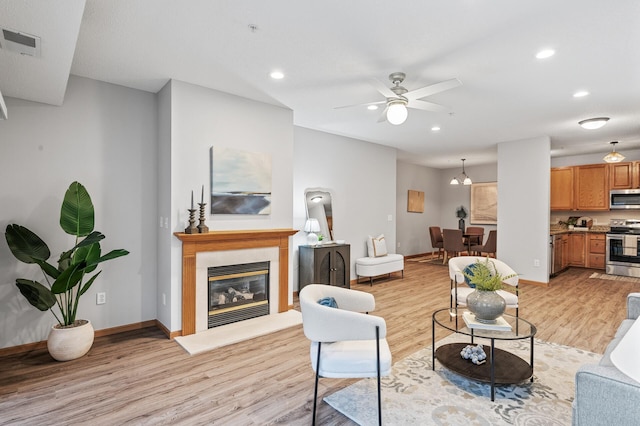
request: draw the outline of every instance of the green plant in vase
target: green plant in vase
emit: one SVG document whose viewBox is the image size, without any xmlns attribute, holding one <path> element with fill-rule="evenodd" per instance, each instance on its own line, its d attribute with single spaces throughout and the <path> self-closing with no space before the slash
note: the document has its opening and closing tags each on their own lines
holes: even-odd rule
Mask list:
<svg viewBox="0 0 640 426">
<path fill-rule="evenodd" d="M 73 182 L 66 191 L 61 208 L 60 217 L 60 225 L 63 231 L 76 237 L 75 245 L 61 254 L 55 266 L 49 262 L 51 251 L 45 242 L 36 234 L 24 226 L 11 224 L 6 227 L 5 237 L 12 254 L 21 262 L 38 265 L 43 273 L 44 284 L 38 281 L 21 278 L 16 279 L 16 286 L 29 303 L 41 311 L 51 311 L 58 322 L 57 329 L 86 325 L 87 320 L 75 320 L 80 297 L 87 292 L 102 271 L 94 272 L 100 263 L 126 255 L 130 252 L 123 249 L 115 249 L 102 256 L 100 243 L 105 237 L 103 233 L 94 230 L 94 207 L 86 188 L 78 182 Z M 93 332 L 91 328 L 91 343 L 93 340 Z"/>
<path fill-rule="evenodd" d="M 517 274 L 502 275 L 496 268 L 494 263 L 488 257 L 483 261 L 479 260 L 465 268 L 461 273 L 468 279 L 470 287 L 475 287 L 475 291 L 469 294 L 467 298 L 467 305 L 478 321 L 488 323 L 495 323 L 495 320 L 504 313 L 506 306 L 506 301 L 496 292 L 503 288 L 504 281 L 516 276 Z"/>
</svg>

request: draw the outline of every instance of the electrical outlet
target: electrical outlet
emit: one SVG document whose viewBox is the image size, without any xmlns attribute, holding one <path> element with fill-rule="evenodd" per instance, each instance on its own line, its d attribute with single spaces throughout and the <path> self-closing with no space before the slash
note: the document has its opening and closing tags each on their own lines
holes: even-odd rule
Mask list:
<svg viewBox="0 0 640 426">
<path fill-rule="evenodd" d="M 400 248 L 401 247 L 401 243 L 399 241 L 397 244 L 397 248 Z"/>
<path fill-rule="evenodd" d="M 100 292 L 96 294 L 96 304 L 98 305 L 105 304 L 106 302 L 106 293 L 104 292 Z"/>
<path fill-rule="evenodd" d="M 388 221 L 391 222 L 393 221 L 393 217 L 390 213 L 388 216 Z"/>
<path fill-rule="evenodd" d="M 533 264 L 534 267 L 540 267 L 540 260 L 538 259 L 534 259 Z"/>
</svg>

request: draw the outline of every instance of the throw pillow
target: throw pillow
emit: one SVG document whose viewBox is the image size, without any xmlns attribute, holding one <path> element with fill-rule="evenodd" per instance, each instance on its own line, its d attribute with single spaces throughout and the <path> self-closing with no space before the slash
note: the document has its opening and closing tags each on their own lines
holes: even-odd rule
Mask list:
<svg viewBox="0 0 640 426">
<path fill-rule="evenodd" d="M 377 237 L 372 239 L 373 243 L 374 257 L 380 257 L 385 256 L 388 254 L 386 244 L 383 233 Z"/>
<path fill-rule="evenodd" d="M 338 308 L 338 306 L 336 300 L 332 297 L 325 297 L 318 300 L 318 302 L 319 304 L 325 306 L 333 308 Z"/>
<path fill-rule="evenodd" d="M 470 287 L 475 289 L 476 285 L 471 283 L 470 280 L 469 276 L 474 276 L 474 272 L 476 267 L 477 267 L 477 264 L 473 263 L 475 264 L 471 264 L 464 268 L 463 273 L 465 281 L 465 283 Z"/>
</svg>

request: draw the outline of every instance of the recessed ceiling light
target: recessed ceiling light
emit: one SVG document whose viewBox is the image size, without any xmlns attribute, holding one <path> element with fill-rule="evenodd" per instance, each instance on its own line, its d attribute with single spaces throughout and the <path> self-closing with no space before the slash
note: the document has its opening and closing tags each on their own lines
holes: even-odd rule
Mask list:
<svg viewBox="0 0 640 426">
<path fill-rule="evenodd" d="M 598 129 L 605 125 L 608 122 L 609 118 L 607 117 L 596 117 L 598 118 L 593 118 L 589 119 L 581 120 L 578 124 L 585 129 L 594 130 L 594 129 Z"/>
<path fill-rule="evenodd" d="M 366 108 L 369 110 L 377 110 L 378 108 L 378 106 L 376 105 L 370 105 Z"/>
<path fill-rule="evenodd" d="M 573 97 L 578 98 L 588 96 L 590 93 L 588 91 L 584 91 L 584 90 L 582 91 L 578 91 L 573 94 Z"/>
<path fill-rule="evenodd" d="M 270 73 L 270 77 L 277 80 L 282 79 L 284 78 L 284 74 L 280 71 L 274 71 Z"/>
<path fill-rule="evenodd" d="M 440 127 L 439 126 L 435 126 L 430 129 L 435 132 L 436 132 L 440 130 Z"/>
<path fill-rule="evenodd" d="M 536 54 L 536 58 L 541 59 L 549 58 L 555 54 L 555 50 L 551 49 L 543 49 Z"/>
</svg>

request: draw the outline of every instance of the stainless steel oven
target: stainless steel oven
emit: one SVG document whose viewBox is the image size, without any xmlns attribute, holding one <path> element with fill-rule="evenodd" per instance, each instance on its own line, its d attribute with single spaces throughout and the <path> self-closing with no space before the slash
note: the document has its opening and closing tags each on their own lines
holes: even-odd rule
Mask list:
<svg viewBox="0 0 640 426">
<path fill-rule="evenodd" d="M 611 219 L 610 223 L 611 227 L 610 231 L 606 236 L 606 273 L 609 274 L 640 277 L 640 220 L 622 219 Z"/>
</svg>

